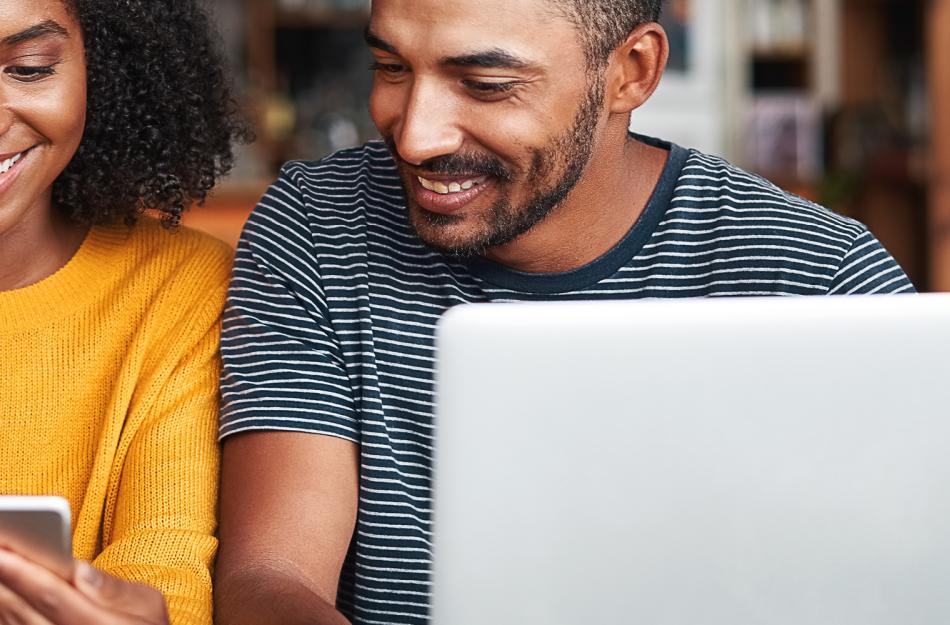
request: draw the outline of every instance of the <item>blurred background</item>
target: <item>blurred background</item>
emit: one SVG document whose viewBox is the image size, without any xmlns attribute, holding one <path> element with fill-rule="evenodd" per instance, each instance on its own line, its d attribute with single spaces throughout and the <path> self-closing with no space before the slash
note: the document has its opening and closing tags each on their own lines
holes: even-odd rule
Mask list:
<svg viewBox="0 0 950 625">
<path fill-rule="evenodd" d="M 664 21 L 672 46 L 668 73 L 654 98 L 632 116 L 631 129 L 720 155 L 792 191 L 866 223 L 902 265 L 920 290 L 950 291 L 950 119 L 950 0 L 664 0 Z M 257 132 L 257 142 L 240 150 L 237 168 L 204 207 L 191 212 L 186 221 L 233 244 L 250 210 L 286 160 L 313 159 L 376 137 L 366 104 L 371 84 L 370 57 L 361 34 L 369 13 L 369 0 L 209 0 L 235 73 L 239 96 Z"/>
</svg>

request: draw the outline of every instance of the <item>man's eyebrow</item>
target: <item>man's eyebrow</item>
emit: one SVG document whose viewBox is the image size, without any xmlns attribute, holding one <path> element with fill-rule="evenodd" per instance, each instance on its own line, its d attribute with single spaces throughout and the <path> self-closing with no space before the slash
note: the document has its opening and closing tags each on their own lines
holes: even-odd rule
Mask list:
<svg viewBox="0 0 950 625">
<path fill-rule="evenodd" d="M 65 38 L 69 36 L 68 32 L 63 26 L 52 20 L 47 20 L 17 33 L 3 38 L 0 42 L 6 46 L 11 46 L 19 44 L 35 39 L 51 35 Z"/>
<path fill-rule="evenodd" d="M 495 48 L 487 50 L 442 58 L 439 64 L 449 66 L 512 69 L 522 69 L 532 66 L 530 62 L 500 48 Z M 377 35 L 367 26 L 363 33 L 366 43 L 370 46 L 395 55 L 399 55 L 397 48 Z"/>
<path fill-rule="evenodd" d="M 364 31 L 364 36 L 366 43 L 370 46 L 395 55 L 399 54 L 395 47 L 381 38 L 372 31 L 368 25 Z"/>
<path fill-rule="evenodd" d="M 444 58 L 439 62 L 443 65 L 466 67 L 513 69 L 523 69 L 532 66 L 530 62 L 502 49 L 497 48 L 488 50 Z"/>
</svg>

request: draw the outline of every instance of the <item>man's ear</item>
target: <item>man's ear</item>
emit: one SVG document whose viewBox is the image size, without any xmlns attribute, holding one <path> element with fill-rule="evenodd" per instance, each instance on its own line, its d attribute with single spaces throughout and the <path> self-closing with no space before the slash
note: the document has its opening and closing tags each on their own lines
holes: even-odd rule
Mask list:
<svg viewBox="0 0 950 625">
<path fill-rule="evenodd" d="M 611 113 L 629 113 L 646 102 L 656 89 L 664 72 L 669 54 L 669 44 L 667 36 L 662 27 L 655 22 L 639 25 L 610 56 L 606 73 L 607 97 Z"/>
</svg>

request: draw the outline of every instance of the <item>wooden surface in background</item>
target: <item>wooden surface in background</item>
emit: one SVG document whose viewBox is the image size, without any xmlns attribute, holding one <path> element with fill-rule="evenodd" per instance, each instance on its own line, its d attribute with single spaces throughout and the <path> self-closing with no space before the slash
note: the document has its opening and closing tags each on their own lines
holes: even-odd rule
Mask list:
<svg viewBox="0 0 950 625">
<path fill-rule="evenodd" d="M 841 105 L 845 107 L 861 106 L 880 97 L 882 88 L 879 71 L 885 66 L 888 46 L 887 24 L 879 3 L 866 0 L 845 0 L 842 5 L 842 36 L 840 48 L 842 63 Z"/>
<path fill-rule="evenodd" d="M 928 58 L 931 95 L 932 145 L 931 150 L 929 223 L 931 256 L 931 286 L 933 290 L 950 291 L 950 0 L 931 0 L 931 16 L 928 22 Z"/>
<path fill-rule="evenodd" d="M 863 222 L 905 270 L 918 289 L 930 291 L 929 264 L 925 227 L 926 213 L 923 180 L 914 177 L 910 163 L 914 156 L 911 152 L 880 153 L 863 163 L 860 186 L 844 205 L 834 207 Z M 840 99 L 841 109 L 853 117 L 860 112 L 893 110 L 902 97 L 894 77 L 885 71 L 893 61 L 894 50 L 886 2 L 880 0 L 843 0 L 840 49 L 842 62 Z"/>
<path fill-rule="evenodd" d="M 192 207 L 183 217 L 183 224 L 189 227 L 204 231 L 231 245 L 236 247 L 243 225 L 268 186 L 268 182 L 260 181 L 237 184 L 229 183 L 219 187 L 203 206 Z"/>
</svg>

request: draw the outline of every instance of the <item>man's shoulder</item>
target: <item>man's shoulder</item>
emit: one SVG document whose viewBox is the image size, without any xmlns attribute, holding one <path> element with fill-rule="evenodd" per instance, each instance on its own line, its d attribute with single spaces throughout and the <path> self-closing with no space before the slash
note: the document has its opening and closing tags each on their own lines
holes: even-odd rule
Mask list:
<svg viewBox="0 0 950 625">
<path fill-rule="evenodd" d="M 432 254 L 416 236 L 408 222 L 403 188 L 391 154 L 382 142 L 375 141 L 356 148 L 346 149 L 316 161 L 291 161 L 282 168 L 280 175 L 259 201 L 246 223 L 238 247 L 236 276 L 246 267 L 268 266 L 274 270 L 293 274 L 300 278 L 317 275 L 332 276 L 336 284 L 368 280 L 364 267 L 373 261 L 390 273 L 403 273 L 406 264 L 434 262 Z"/>
<path fill-rule="evenodd" d="M 316 234 L 328 232 L 336 227 L 354 228 L 360 225 L 364 226 L 369 213 L 394 214 L 403 211 L 404 197 L 396 166 L 389 151 L 381 141 L 371 141 L 361 146 L 342 150 L 318 160 L 297 160 L 286 163 L 258 203 L 245 226 L 244 235 L 251 235 L 258 230 L 291 230 L 301 234 L 309 231 Z"/>
<path fill-rule="evenodd" d="M 286 163 L 281 170 L 279 180 L 284 179 L 291 182 L 300 189 L 307 189 L 315 185 L 322 190 L 353 190 L 359 184 L 382 185 L 382 189 L 389 187 L 398 189 L 399 179 L 395 164 L 391 154 L 383 142 L 375 140 L 356 147 L 341 150 L 318 160 L 297 160 Z"/>
<path fill-rule="evenodd" d="M 897 292 L 912 287 L 897 263 L 863 224 L 784 190 L 760 176 L 748 172 L 722 159 L 693 150 L 688 153 L 666 209 L 646 249 L 649 262 L 663 264 L 666 274 L 669 266 L 702 286 L 700 292 L 721 294 L 808 294 L 874 292 Z"/>
<path fill-rule="evenodd" d="M 686 223 L 693 222 L 704 227 L 733 228 L 751 232 L 761 230 L 774 237 L 785 237 L 792 245 L 796 242 L 824 244 L 847 247 L 867 231 L 866 227 L 860 222 L 781 188 L 763 177 L 745 170 L 720 157 L 690 150 L 674 192 L 668 217 Z"/>
</svg>

